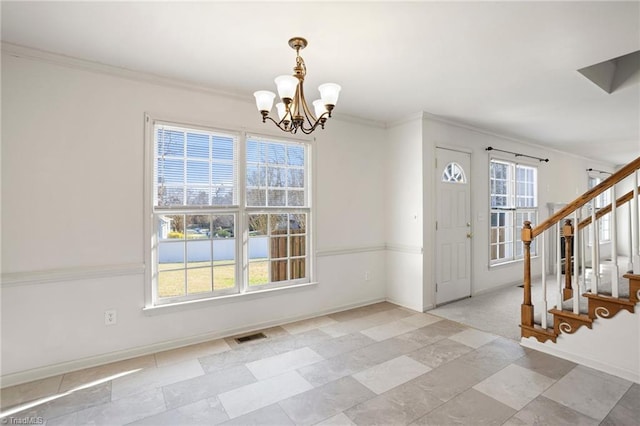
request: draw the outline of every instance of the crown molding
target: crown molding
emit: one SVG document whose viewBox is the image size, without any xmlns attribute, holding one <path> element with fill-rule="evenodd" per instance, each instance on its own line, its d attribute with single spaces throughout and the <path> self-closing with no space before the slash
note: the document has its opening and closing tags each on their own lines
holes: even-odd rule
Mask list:
<svg viewBox="0 0 640 426">
<path fill-rule="evenodd" d="M 253 98 L 245 94 L 227 91 L 205 85 L 199 84 L 146 72 L 137 71 L 93 61 L 87 60 L 3 41 L 1 45 L 2 55 L 6 54 L 16 57 L 39 61 L 75 69 L 79 69 L 91 72 L 114 76 L 130 80 L 148 83 L 166 87 L 171 87 L 228 98 L 245 102 L 249 104 L 254 104 Z M 341 113 L 331 118 L 334 120 L 372 127 L 381 128 L 386 128 L 386 123 L 379 121 Z"/>
<path fill-rule="evenodd" d="M 146 72 L 137 71 L 93 61 L 78 58 L 2 41 L 1 45 L 2 55 L 7 54 L 16 57 L 39 61 L 75 69 L 79 69 L 91 72 L 124 78 L 129 80 L 145 82 L 157 85 L 177 88 L 230 98 L 237 100 L 250 102 L 246 96 L 241 94 L 222 90 L 208 86 Z"/>
<path fill-rule="evenodd" d="M 331 117 L 332 120 L 346 122 L 353 124 L 355 124 L 384 129 L 388 127 L 385 122 L 377 120 L 364 118 L 362 117 L 341 113 Z"/>
<path fill-rule="evenodd" d="M 389 122 L 386 124 L 386 128 L 392 128 L 400 126 L 407 123 L 419 120 L 423 120 L 428 113 L 421 111 L 422 112 L 413 113 L 408 115 L 403 118 Z"/>
<path fill-rule="evenodd" d="M 565 156 L 569 156 L 583 160 L 592 162 L 595 161 L 601 164 L 605 164 L 616 168 L 615 164 L 606 162 L 564 151 L 527 140 L 521 139 L 503 134 L 484 128 L 473 125 L 465 122 L 447 118 L 426 112 L 422 112 L 421 114 L 423 118 L 453 126 L 488 136 L 505 140 L 527 146 L 544 151 L 556 153 Z"/>
</svg>

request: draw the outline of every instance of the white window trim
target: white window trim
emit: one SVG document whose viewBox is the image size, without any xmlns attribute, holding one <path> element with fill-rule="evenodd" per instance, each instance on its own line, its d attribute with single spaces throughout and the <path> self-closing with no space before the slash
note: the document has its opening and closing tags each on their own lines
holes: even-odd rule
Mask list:
<svg viewBox="0 0 640 426">
<path fill-rule="evenodd" d="M 143 312 L 148 315 L 232 302 L 285 293 L 317 285 L 316 276 L 316 241 L 315 208 L 316 186 L 314 175 L 316 165 L 315 140 L 292 135 L 285 138 L 258 132 L 248 132 L 244 130 L 231 129 L 207 123 L 203 124 L 195 124 L 178 120 L 167 119 L 145 113 L 144 120 L 144 158 L 143 201 L 143 250 L 145 258 L 144 289 L 144 303 Z M 203 214 L 208 210 L 224 213 L 236 213 L 237 263 L 242 262 L 241 271 L 242 277 L 237 276 L 238 293 L 222 294 L 211 297 L 184 297 L 180 300 L 169 303 L 157 304 L 157 289 L 152 280 L 156 251 L 152 249 L 156 241 L 153 182 L 154 178 L 154 127 L 155 123 L 164 123 L 169 125 L 209 131 L 218 130 L 238 135 L 238 192 L 237 196 L 238 206 L 207 207 L 202 209 Z M 273 142 L 281 141 L 285 143 L 297 142 L 306 145 L 307 182 L 306 182 L 308 206 L 302 208 L 308 211 L 307 224 L 307 263 L 308 278 L 288 281 L 284 284 L 273 283 L 248 290 L 247 266 L 248 262 L 248 213 L 252 210 L 284 210 L 279 207 L 245 207 L 246 153 L 246 142 L 251 136 Z"/>
<path fill-rule="evenodd" d="M 526 161 L 517 161 L 500 156 L 490 155 L 487 168 L 488 174 L 488 205 L 489 209 L 488 226 L 488 265 L 489 269 L 507 266 L 524 261 L 524 256 L 519 257 L 515 257 L 516 249 L 515 245 L 518 241 L 518 234 L 522 228 L 522 224 L 514 223 L 514 245 L 513 249 L 514 255 L 512 258 L 500 260 L 491 260 L 491 232 L 493 228 L 491 224 L 491 214 L 494 209 L 491 205 L 491 161 L 499 161 L 516 165 L 531 167 L 536 169 L 535 195 L 536 203 L 536 207 L 520 208 L 523 211 L 535 211 L 536 217 L 540 216 L 539 205 L 539 168 L 537 163 Z M 537 248 L 534 252 L 532 249 L 531 258 L 538 257 Z M 517 216 L 518 208 L 516 207 L 513 211 L 515 221 Z M 517 185 L 516 178 L 514 175 L 513 185 Z M 515 188 L 513 188 L 514 193 L 515 195 Z M 533 226 L 537 225 L 534 222 Z"/>
</svg>

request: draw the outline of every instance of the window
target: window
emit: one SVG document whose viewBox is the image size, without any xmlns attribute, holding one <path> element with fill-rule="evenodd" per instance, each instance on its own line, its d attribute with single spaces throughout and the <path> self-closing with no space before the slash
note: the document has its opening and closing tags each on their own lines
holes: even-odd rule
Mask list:
<svg viewBox="0 0 640 426">
<path fill-rule="evenodd" d="M 490 166 L 490 264 L 494 265 L 523 258 L 524 250 L 521 240 L 521 231 L 524 221 L 529 220 L 535 225 L 538 213 L 537 198 L 537 168 L 502 160 L 491 159 Z M 535 240 L 531 245 L 532 254 L 536 253 Z"/>
<path fill-rule="evenodd" d="M 148 126 L 152 133 L 153 169 L 152 198 L 153 234 L 151 238 L 151 304 L 159 305 L 249 292 L 262 289 L 310 282 L 309 254 L 310 238 L 308 227 L 311 218 L 309 184 L 309 145 L 305 143 L 250 137 L 240 133 L 188 127 L 156 121 Z"/>
<path fill-rule="evenodd" d="M 442 182 L 455 183 L 466 183 L 466 178 L 464 174 L 464 171 L 460 165 L 454 162 L 450 163 L 444 168 L 442 178 Z"/>
<path fill-rule="evenodd" d="M 305 145 L 274 141 L 250 136 L 246 145 L 246 209 L 248 216 L 248 249 L 249 253 L 248 266 L 248 284 L 250 288 L 277 285 L 282 282 L 307 282 L 308 248 L 308 225 L 310 216 L 308 182 L 308 149 Z"/>
<path fill-rule="evenodd" d="M 598 219 L 599 233 L 598 238 L 600 243 L 609 241 L 611 237 L 610 222 L 610 213 Z M 607 190 L 597 197 L 595 199 L 595 207 L 597 210 L 608 206 L 611 202 L 610 190 Z M 590 177 L 588 179 L 588 188 L 590 189 L 596 186 L 602 182 L 602 179 L 598 177 Z M 591 245 L 593 244 L 591 231 L 589 230 L 587 233 L 588 244 Z"/>
</svg>

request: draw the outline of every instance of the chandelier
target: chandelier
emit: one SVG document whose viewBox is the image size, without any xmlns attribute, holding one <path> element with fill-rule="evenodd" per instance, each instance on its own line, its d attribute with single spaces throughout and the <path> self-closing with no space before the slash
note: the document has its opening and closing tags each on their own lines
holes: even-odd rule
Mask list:
<svg viewBox="0 0 640 426">
<path fill-rule="evenodd" d="M 268 119 L 283 131 L 295 134 L 299 130 L 306 134 L 310 134 L 319 126 L 323 129 L 327 118 L 331 117 L 331 113 L 337 102 L 341 88 L 338 84 L 326 83 L 319 86 L 320 98 L 312 102 L 314 113 L 309 107 L 305 99 L 303 85 L 306 72 L 306 67 L 303 59 L 300 55 L 300 50 L 307 46 L 307 40 L 301 37 L 290 38 L 288 45 L 296 51 L 296 64 L 293 75 L 282 75 L 275 78 L 278 94 L 282 101 L 276 104 L 279 121 L 275 120 L 269 115 L 276 95 L 272 91 L 261 90 L 254 93 L 257 107 L 261 114 L 263 123 Z"/>
</svg>

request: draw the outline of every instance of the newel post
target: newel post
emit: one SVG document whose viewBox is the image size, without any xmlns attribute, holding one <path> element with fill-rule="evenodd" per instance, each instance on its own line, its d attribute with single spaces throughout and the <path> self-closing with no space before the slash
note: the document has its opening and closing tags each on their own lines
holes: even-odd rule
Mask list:
<svg viewBox="0 0 640 426">
<path fill-rule="evenodd" d="M 563 300 L 567 300 L 573 298 L 572 279 L 572 251 L 573 243 L 572 245 L 573 233 L 574 230 L 571 219 L 566 219 L 563 228 L 563 235 L 565 239 L 565 265 L 564 269 L 565 273 L 565 286 L 563 290 Z"/>
<path fill-rule="evenodd" d="M 525 221 L 521 234 L 521 239 L 524 245 L 524 298 L 523 303 L 521 306 L 521 324 L 532 327 L 534 322 L 534 312 L 531 300 L 531 268 L 530 247 L 532 239 L 532 230 L 530 221 Z"/>
</svg>

